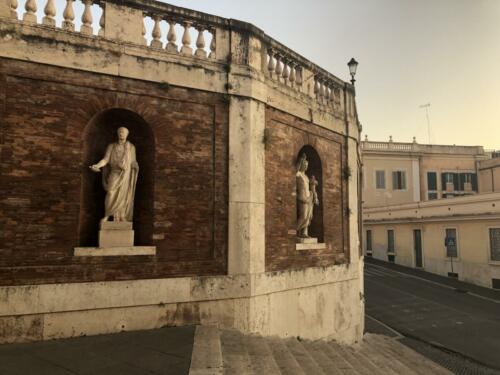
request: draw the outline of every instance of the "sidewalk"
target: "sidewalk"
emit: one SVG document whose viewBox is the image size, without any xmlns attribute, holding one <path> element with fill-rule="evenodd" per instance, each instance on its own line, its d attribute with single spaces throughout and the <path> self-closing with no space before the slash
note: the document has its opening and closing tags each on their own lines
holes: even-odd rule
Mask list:
<svg viewBox="0 0 500 375">
<path fill-rule="evenodd" d="M 497 290 L 476 285 L 465 282 L 452 278 L 431 273 L 424 270 L 407 267 L 365 256 L 364 259 L 366 263 L 384 267 L 396 271 L 415 276 L 430 281 L 448 286 L 457 290 L 457 291 L 471 293 L 482 297 L 491 299 L 500 302 L 500 290 Z"/>
<path fill-rule="evenodd" d="M 0 345 L 0 375 L 138 375 L 153 374 L 186 375 L 189 370 L 195 330 L 195 326 L 165 328 L 148 331 L 140 331 L 39 342 L 33 343 Z"/>
</svg>

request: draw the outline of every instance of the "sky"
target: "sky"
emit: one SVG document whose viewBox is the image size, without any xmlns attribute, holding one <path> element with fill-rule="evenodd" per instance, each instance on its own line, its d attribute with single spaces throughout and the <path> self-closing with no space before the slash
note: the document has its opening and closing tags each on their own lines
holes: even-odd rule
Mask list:
<svg viewBox="0 0 500 375">
<path fill-rule="evenodd" d="M 171 0 L 167 3 L 252 23 L 272 37 L 342 79 L 350 80 L 347 63 L 352 56 L 359 62 L 356 85 L 358 111 L 364 134 L 371 140 L 387 141 L 390 135 L 397 142 L 411 142 L 414 135 L 419 143 L 429 143 L 428 125 L 425 110 L 419 106 L 429 103 L 430 143 L 437 144 L 481 145 L 488 149 L 500 149 L 500 0 L 234 0 Z M 78 0 L 75 5 L 77 29 L 83 6 Z M 58 25 L 61 20 L 62 0 L 56 0 L 58 11 Z M 43 6 L 39 5 L 38 12 L 39 20 L 43 15 Z M 95 33 L 99 17 L 97 13 L 94 17 Z M 19 0 L 19 9 L 23 9 L 25 0 Z"/>
<path fill-rule="evenodd" d="M 411 142 L 414 135 L 419 143 L 429 143 L 428 126 L 425 110 L 419 106 L 430 102 L 429 112 L 431 143 L 442 144 L 482 145 L 489 149 L 500 149 L 500 0 L 254 0 L 250 1 L 228 0 L 170 0 L 172 4 L 252 23 L 271 36 L 342 79 L 349 80 L 347 62 L 353 56 L 359 63 L 356 79 L 357 106 L 364 133 L 371 140 L 387 140 L 392 134 L 394 141 Z"/>
</svg>

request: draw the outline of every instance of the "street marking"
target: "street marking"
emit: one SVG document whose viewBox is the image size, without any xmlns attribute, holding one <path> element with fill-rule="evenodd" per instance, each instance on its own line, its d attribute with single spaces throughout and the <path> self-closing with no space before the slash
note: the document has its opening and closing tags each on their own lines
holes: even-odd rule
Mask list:
<svg viewBox="0 0 500 375">
<path fill-rule="evenodd" d="M 403 276 L 425 281 L 432 284 L 440 286 L 447 289 L 456 290 L 456 288 L 451 286 L 446 285 L 441 283 L 425 279 L 414 275 L 402 273 L 402 272 L 392 270 L 385 268 L 385 267 L 372 264 L 367 265 L 371 267 L 375 267 L 381 270 L 398 274 Z M 500 301 L 487 297 L 482 296 L 472 292 L 468 292 L 467 294 L 478 298 L 499 304 L 500 304 Z M 365 267 L 367 264 L 365 262 Z"/>
</svg>

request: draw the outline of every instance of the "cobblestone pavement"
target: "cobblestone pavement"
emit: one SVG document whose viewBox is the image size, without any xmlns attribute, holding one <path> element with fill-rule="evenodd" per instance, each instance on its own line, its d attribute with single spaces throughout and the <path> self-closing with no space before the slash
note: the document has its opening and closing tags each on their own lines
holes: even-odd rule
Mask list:
<svg viewBox="0 0 500 375">
<path fill-rule="evenodd" d="M 467 284 L 461 283 L 458 287 L 447 282 L 441 284 L 439 277 L 432 275 L 425 281 L 426 274 L 421 272 L 417 275 L 411 273 L 405 274 L 405 268 L 392 269 L 379 263 L 371 265 L 369 260 L 365 267 L 366 321 L 366 331 L 392 336 L 400 334 L 400 342 L 456 374 L 483 374 L 487 375 L 500 374 L 500 356 L 498 351 L 500 347 L 500 300 L 496 300 L 497 294 L 487 289 L 483 291 L 477 287 L 467 288 Z M 466 293 L 467 289 L 473 289 L 473 294 Z"/>
</svg>

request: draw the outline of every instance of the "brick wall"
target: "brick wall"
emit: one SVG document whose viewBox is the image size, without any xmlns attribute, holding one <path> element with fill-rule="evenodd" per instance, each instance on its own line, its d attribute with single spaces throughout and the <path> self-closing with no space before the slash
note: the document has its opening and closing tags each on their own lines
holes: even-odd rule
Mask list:
<svg viewBox="0 0 500 375">
<path fill-rule="evenodd" d="M 159 84 L 108 76 L 0 58 L 0 285 L 5 285 L 155 278 L 170 276 L 226 274 L 227 254 L 227 169 L 228 105 L 220 95 Z M 96 245 L 97 222 L 102 213 L 103 199 L 99 178 L 88 171 L 88 164 L 101 159 L 106 142 L 113 141 L 115 127 L 125 125 L 131 129 L 130 141 L 136 145 L 140 166 L 137 194 L 141 203 L 136 209 L 137 244 L 157 245 L 157 256 L 91 258 L 73 257 L 73 247 L 81 245 Z M 91 134 L 102 134 L 106 139 L 96 143 L 92 141 Z"/>
<path fill-rule="evenodd" d="M 345 262 L 348 258 L 348 232 L 347 181 L 343 176 L 343 168 L 347 166 L 345 148 L 345 137 L 323 128 L 316 126 L 269 107 L 266 112 L 266 213 L 266 270 L 271 271 L 312 266 L 322 266 Z M 299 251 L 295 250 L 297 217 L 296 194 L 296 160 L 301 149 L 307 145 L 312 146 L 320 156 L 322 169 L 321 185 L 323 224 L 323 235 L 327 248 L 323 250 L 315 250 Z M 321 214 L 317 207 L 314 210 L 314 215 Z"/>
</svg>

